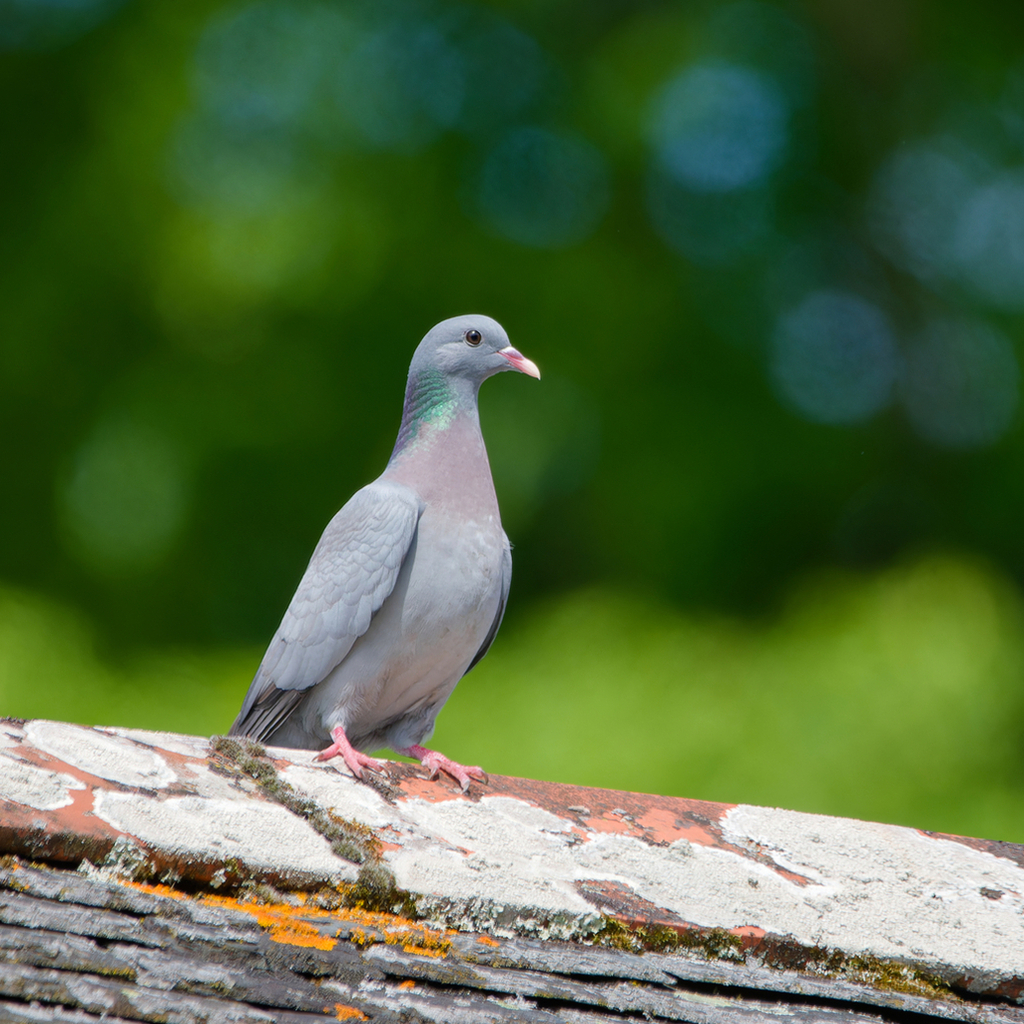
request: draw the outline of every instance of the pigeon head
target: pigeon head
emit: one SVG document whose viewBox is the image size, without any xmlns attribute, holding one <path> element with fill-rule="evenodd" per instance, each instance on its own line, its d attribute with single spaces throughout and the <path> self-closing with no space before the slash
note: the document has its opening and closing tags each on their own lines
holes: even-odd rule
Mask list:
<svg viewBox="0 0 1024 1024">
<path fill-rule="evenodd" d="M 421 342 L 414 355 L 410 369 L 410 377 L 434 371 L 454 385 L 456 381 L 468 381 L 476 387 L 494 373 L 513 369 L 539 379 L 540 373 L 536 365 L 510 345 L 506 332 L 495 320 L 483 315 L 463 315 L 443 321 L 430 330 Z"/>
<path fill-rule="evenodd" d="M 410 366 L 401 426 L 392 459 L 408 449 L 425 428 L 445 430 L 460 414 L 477 418 L 477 390 L 483 381 L 498 372 L 514 370 L 539 378 L 540 372 L 536 365 L 510 345 L 506 332 L 495 320 L 483 315 L 465 315 L 443 321 L 430 330 L 417 347 Z"/>
</svg>

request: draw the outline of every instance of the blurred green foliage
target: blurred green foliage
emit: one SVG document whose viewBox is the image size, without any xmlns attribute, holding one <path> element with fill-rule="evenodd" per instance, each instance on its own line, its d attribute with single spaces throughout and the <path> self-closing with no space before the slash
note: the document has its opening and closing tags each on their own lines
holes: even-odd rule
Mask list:
<svg viewBox="0 0 1024 1024">
<path fill-rule="evenodd" d="M 500 639 L 439 719 L 438 747 L 497 771 L 730 800 L 748 800 L 1021 839 L 1024 760 L 1019 586 L 1024 582 L 1024 440 L 1018 409 L 1024 278 L 1024 7 L 936 0 L 644 3 L 267 0 L 15 2 L 0 5 L 3 160 L 0 164 L 0 528 L 0 712 L 203 732 L 226 729 L 322 526 L 351 492 L 381 470 L 394 437 L 407 363 L 416 341 L 437 319 L 472 310 L 494 315 L 545 374 L 537 387 L 504 377 L 485 386 L 481 411 L 507 530 L 516 545 L 513 596 Z"/>
<path fill-rule="evenodd" d="M 778 805 L 1022 841 L 1024 837 L 1024 794 L 1019 759 L 1023 739 L 1024 608 L 1015 589 L 983 567 L 960 559 L 932 558 L 869 578 L 827 573 L 795 589 L 779 614 L 757 622 L 682 613 L 636 596 L 597 589 L 541 604 L 513 629 L 478 678 L 467 678 L 439 723 L 436 742 L 509 774 L 535 773 L 545 778 L 726 801 Z"/>
<path fill-rule="evenodd" d="M 465 680 L 439 720 L 435 743 L 495 772 L 733 802 L 771 804 L 1024 841 L 1024 787 L 1018 757 L 1024 738 L 1024 605 L 1015 587 L 982 565 L 962 559 L 933 557 L 867 578 L 832 572 L 796 588 L 777 615 L 755 622 L 717 615 L 686 614 L 642 596 L 597 588 L 540 602 L 508 629 L 486 660 Z M 7 714 L 105 721 L 145 728 L 209 733 L 221 730 L 237 710 L 240 686 L 261 650 L 148 654 L 113 667 L 97 658 L 94 639 L 81 615 L 10 590 L 0 595 L 0 699 Z"/>
</svg>

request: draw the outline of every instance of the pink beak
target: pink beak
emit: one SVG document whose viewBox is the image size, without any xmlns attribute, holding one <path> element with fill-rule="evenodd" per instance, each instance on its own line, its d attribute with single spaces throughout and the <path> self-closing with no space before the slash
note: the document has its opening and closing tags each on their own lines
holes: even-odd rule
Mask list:
<svg viewBox="0 0 1024 1024">
<path fill-rule="evenodd" d="M 535 378 L 540 379 L 541 374 L 536 364 L 532 361 L 524 356 L 511 346 L 508 346 L 503 349 L 499 350 L 498 354 L 504 357 L 511 365 L 514 369 L 527 374 Z"/>
</svg>

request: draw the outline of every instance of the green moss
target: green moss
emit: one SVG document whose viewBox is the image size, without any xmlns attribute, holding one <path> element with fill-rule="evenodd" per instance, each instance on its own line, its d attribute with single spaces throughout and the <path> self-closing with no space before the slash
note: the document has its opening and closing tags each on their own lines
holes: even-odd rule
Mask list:
<svg viewBox="0 0 1024 1024">
<path fill-rule="evenodd" d="M 688 948 L 701 950 L 710 959 L 722 959 L 743 962 L 745 957 L 742 951 L 742 941 L 740 937 L 724 929 L 717 928 L 708 930 L 689 929 L 680 934 L 680 945 Z"/>
<path fill-rule="evenodd" d="M 921 996 L 931 999 L 944 999 L 952 995 L 951 987 L 936 975 L 911 966 L 870 956 L 859 956 L 846 959 L 840 972 L 844 976 L 882 990 Z"/>
<path fill-rule="evenodd" d="M 410 896 L 398 888 L 393 874 L 381 858 L 382 846 L 372 829 L 359 823 L 343 818 L 296 791 L 288 782 L 280 778 L 274 765 L 266 756 L 265 748 L 249 739 L 214 735 L 211 739 L 211 749 L 215 756 L 215 764 L 223 774 L 243 774 L 253 780 L 265 795 L 308 822 L 312 828 L 326 839 L 337 856 L 361 866 L 357 881 L 339 891 L 342 905 L 363 907 L 368 910 L 398 912 L 408 917 L 415 917 L 415 906 Z"/>
<path fill-rule="evenodd" d="M 347 905 L 369 910 L 396 914 L 415 920 L 418 916 L 414 901 L 409 894 L 397 888 L 393 872 L 380 860 L 374 860 L 363 864 L 356 882 L 347 891 L 345 895 Z"/>
<path fill-rule="evenodd" d="M 593 935 L 591 939 L 595 944 L 605 945 L 631 952 L 652 952 L 667 953 L 685 949 L 702 953 L 708 960 L 721 959 L 742 962 L 745 958 L 742 951 L 742 943 L 739 937 L 723 929 L 705 929 L 693 927 L 678 929 L 670 926 L 653 923 L 633 926 L 614 918 L 605 918 L 602 926 Z"/>
<path fill-rule="evenodd" d="M 278 904 L 290 902 L 288 895 L 268 883 L 253 879 L 248 879 L 240 885 L 237 891 L 237 897 L 239 901 L 260 904 Z"/>
<path fill-rule="evenodd" d="M 333 887 L 324 886 L 306 893 L 306 905 L 312 908 L 333 912 L 349 905 L 347 897 L 348 886 Z M 276 902 L 285 902 L 282 898 Z"/>
<path fill-rule="evenodd" d="M 848 981 L 882 990 L 940 1000 L 955 996 L 951 986 L 935 974 L 905 963 L 864 955 L 850 956 L 834 948 L 779 945 L 762 955 L 764 966 L 778 970 L 791 970 Z M 632 926 L 614 918 L 605 918 L 602 925 L 590 938 L 593 943 L 636 953 L 650 952 L 669 953 L 684 950 L 696 952 L 709 960 L 746 961 L 741 938 L 723 929 L 677 928 L 655 924 Z"/>
<path fill-rule="evenodd" d="M 379 855 L 380 845 L 371 830 L 357 823 L 349 821 L 319 806 L 315 801 L 296 792 L 294 788 L 279 776 L 273 764 L 265 755 L 265 750 L 261 745 L 246 738 L 239 740 L 231 737 L 217 736 L 211 739 L 211 748 L 218 756 L 255 781 L 263 793 L 307 821 L 316 831 L 327 839 L 336 855 L 359 865 Z"/>
<path fill-rule="evenodd" d="M 88 969 L 96 974 L 100 976 L 127 981 L 134 984 L 138 982 L 138 973 L 136 969 L 132 967 L 109 967 L 93 964 Z"/>
<path fill-rule="evenodd" d="M 883 991 L 891 991 L 920 996 L 930 999 L 944 999 L 953 994 L 951 986 L 936 975 L 909 964 L 867 955 L 850 956 L 839 950 L 822 947 L 803 947 L 779 946 L 763 957 L 766 966 L 776 969 L 789 969 L 870 986 Z"/>
</svg>

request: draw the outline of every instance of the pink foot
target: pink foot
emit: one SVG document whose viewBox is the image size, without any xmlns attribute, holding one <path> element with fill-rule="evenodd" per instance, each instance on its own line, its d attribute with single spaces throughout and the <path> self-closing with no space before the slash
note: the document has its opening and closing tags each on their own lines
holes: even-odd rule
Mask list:
<svg viewBox="0 0 1024 1024">
<path fill-rule="evenodd" d="M 319 752 L 315 760 L 326 761 L 333 757 L 340 755 L 354 775 L 358 778 L 362 778 L 364 768 L 380 770 L 383 766 L 383 762 L 356 750 L 350 743 L 342 726 L 337 726 L 330 732 L 334 741 L 332 745 Z"/>
<path fill-rule="evenodd" d="M 424 767 L 428 768 L 430 778 L 436 778 L 438 774 L 442 770 L 457 780 L 464 792 L 468 790 L 471 780 L 475 779 L 481 781 L 486 779 L 486 773 L 479 767 L 464 766 L 450 759 L 437 751 L 433 751 L 418 745 L 414 745 L 399 752 L 405 755 L 418 759 Z"/>
</svg>

